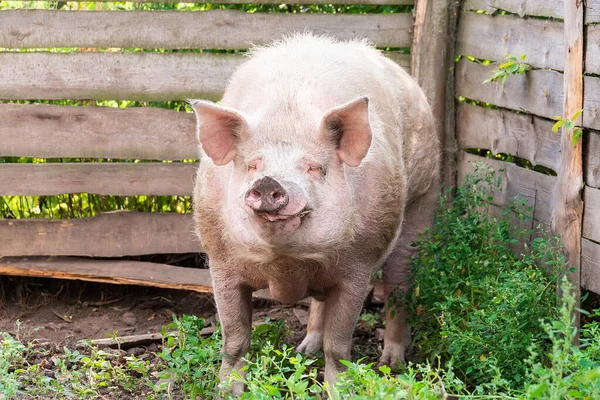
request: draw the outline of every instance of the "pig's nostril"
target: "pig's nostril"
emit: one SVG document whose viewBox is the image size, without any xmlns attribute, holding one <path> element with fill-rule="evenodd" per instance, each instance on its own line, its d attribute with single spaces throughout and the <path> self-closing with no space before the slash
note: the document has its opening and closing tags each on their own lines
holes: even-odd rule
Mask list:
<svg viewBox="0 0 600 400">
<path fill-rule="evenodd" d="M 285 195 L 284 193 L 279 191 L 276 191 L 272 193 L 272 197 L 275 202 L 280 202 L 284 201 L 285 197 Z"/>
<path fill-rule="evenodd" d="M 261 199 L 262 195 L 260 191 L 253 189 L 254 190 L 250 190 L 247 195 L 247 200 L 252 201 L 257 201 Z"/>
</svg>

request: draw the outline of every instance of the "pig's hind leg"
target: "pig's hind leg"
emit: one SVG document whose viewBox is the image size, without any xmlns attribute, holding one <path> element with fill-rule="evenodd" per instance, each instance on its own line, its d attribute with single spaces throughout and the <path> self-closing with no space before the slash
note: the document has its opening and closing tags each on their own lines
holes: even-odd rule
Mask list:
<svg viewBox="0 0 600 400">
<path fill-rule="evenodd" d="M 410 274 L 411 266 L 410 257 L 416 253 L 418 249 L 410 245 L 417 240 L 420 233 L 433 222 L 433 218 L 439 192 L 438 184 L 433 184 L 426 193 L 417 198 L 406 207 L 401 234 L 397 245 L 395 249 L 386 260 L 383 266 L 383 281 L 384 285 L 386 326 L 384 340 L 384 347 L 379 364 L 384 365 L 396 366 L 399 362 L 406 362 L 406 356 L 412 347 L 410 328 L 407 319 L 407 311 L 405 303 L 405 295 L 410 288 Z"/>
<path fill-rule="evenodd" d="M 310 354 L 322 350 L 323 346 L 324 328 L 324 322 L 325 304 L 324 302 L 313 299 L 311 303 L 306 335 L 301 344 L 298 346 L 297 351 L 304 354 Z"/>
</svg>

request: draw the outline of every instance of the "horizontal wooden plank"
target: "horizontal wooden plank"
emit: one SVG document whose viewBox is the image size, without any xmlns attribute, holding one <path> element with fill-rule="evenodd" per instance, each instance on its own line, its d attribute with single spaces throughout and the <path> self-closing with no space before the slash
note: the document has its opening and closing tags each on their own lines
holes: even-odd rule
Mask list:
<svg viewBox="0 0 600 400">
<path fill-rule="evenodd" d="M 525 16 L 540 16 L 564 19 L 564 5 L 563 0 L 465 0 L 464 5 L 464 10 L 482 10 L 493 13 L 499 10 L 508 11 L 517 14 L 522 17 Z"/>
<path fill-rule="evenodd" d="M 492 203 L 498 206 L 504 207 L 511 204 L 511 198 L 517 196 L 526 201 L 526 204 L 533 207 L 533 219 L 537 221 L 545 223 L 550 222 L 551 218 L 552 204 L 552 194 L 557 177 L 546 175 L 530 170 L 525 169 L 513 164 L 498 160 L 484 158 L 461 151 L 459 152 L 458 173 L 460 183 L 464 182 L 464 178 L 467 173 L 471 173 L 474 169 L 472 162 L 482 162 L 487 164 L 497 171 L 504 170 L 496 173 L 501 179 L 500 191 L 494 192 Z"/>
<path fill-rule="evenodd" d="M 600 244 L 596 243 L 582 237 L 581 270 L 581 284 L 584 289 L 600 294 Z"/>
<path fill-rule="evenodd" d="M 19 100 L 38 99 L 53 100 L 68 99 L 131 100 L 153 101 L 168 100 L 183 100 L 197 98 L 216 100 L 220 98 L 232 73 L 246 58 L 240 55 L 180 53 L 161 54 L 155 53 L 0 53 L 0 99 Z M 394 52 L 385 52 L 386 55 L 405 66 L 410 63 L 410 56 Z"/>
<path fill-rule="evenodd" d="M 9 257 L 0 257 L 0 275 L 9 275 L 67 279 L 119 284 L 130 284 L 175 289 L 184 289 L 199 292 L 211 292 L 211 277 L 208 269 L 178 267 L 169 265 L 146 262 L 115 260 L 101 260 L 60 257 L 31 257 L 27 258 Z"/>
<path fill-rule="evenodd" d="M 600 130 L 600 77 L 584 76 L 584 99 L 583 126 L 594 129 Z"/>
<path fill-rule="evenodd" d="M 310 30 L 317 34 L 327 34 L 343 39 L 359 37 L 367 38 L 379 47 L 409 47 L 411 42 L 412 17 L 410 13 L 380 14 L 263 13 L 250 13 L 234 10 L 216 10 L 201 12 L 169 11 L 68 11 L 46 10 L 7 10 L 0 13 L 0 47 L 11 48 L 50 48 L 59 47 L 108 48 L 157 48 L 180 49 L 246 49 L 251 44 L 265 44 L 287 33 Z"/>
<path fill-rule="evenodd" d="M 496 67 L 494 64 L 486 66 L 478 63 L 471 62 L 463 58 L 457 63 L 456 76 L 457 95 L 472 99 L 490 103 L 501 107 L 523 111 L 548 118 L 562 114 L 563 94 L 563 74 L 554 71 L 544 70 L 529 71 L 526 75 L 517 75 L 508 77 L 505 83 L 495 82 L 483 84 L 482 82 L 492 76 L 493 72 Z"/>
<path fill-rule="evenodd" d="M 596 24 L 592 25 L 586 26 L 585 35 L 585 41 L 586 45 L 585 49 L 584 68 L 584 72 L 590 74 L 600 74 L 600 25 Z M 600 5 L 598 5 L 598 9 L 600 10 Z M 598 21 L 600 23 L 600 17 Z"/>
<path fill-rule="evenodd" d="M 5 104 L 0 104 L 0 135 L 2 142 L 0 149 L 0 156 L 14 156 L 48 158 L 98 158 L 172 160 L 198 159 L 198 146 L 195 132 L 196 124 L 193 114 L 152 107 L 132 107 L 124 109 L 105 107 L 77 107 L 31 104 Z"/>
<path fill-rule="evenodd" d="M 131 255 L 185 253 L 203 252 L 195 232 L 191 214 L 161 213 L 143 213 L 124 211 L 115 212 L 103 213 L 91 218 L 62 220 L 24 219 L 0 219 L 0 255 L 5 256 L 73 256 L 100 257 L 121 257 Z"/>
<path fill-rule="evenodd" d="M 142 53 L 0 53 L 0 99 L 46 99 L 50 100 L 63 99 L 161 100 L 183 100 L 193 98 L 206 98 L 215 100 L 220 98 L 228 79 L 238 65 L 243 62 L 244 57 L 233 55 L 180 53 L 176 54 Z"/>
<path fill-rule="evenodd" d="M 557 115 L 562 115 L 563 91 L 563 74 L 555 71 L 547 70 L 536 70 L 530 71 L 525 75 L 517 75 L 508 77 L 505 83 L 497 82 L 483 84 L 482 82 L 490 77 L 496 67 L 494 64 L 486 66 L 462 58 L 457 64 L 456 71 L 456 87 L 457 95 L 510 109 L 522 111 L 551 119 Z M 600 77 L 585 76 L 583 126 L 594 129 L 600 129 Z"/>
<path fill-rule="evenodd" d="M 464 9 L 469 10 L 483 10 L 492 13 L 501 10 L 517 14 L 522 17 L 527 16 L 552 17 L 553 18 L 564 19 L 564 5 L 563 0 L 465 0 Z M 586 23 L 591 23 L 600 21 L 600 0 L 587 0 L 585 3 L 586 6 L 584 14 Z"/>
<path fill-rule="evenodd" d="M 91 193 L 101 195 L 115 195 L 119 196 L 140 195 L 175 195 L 188 196 L 192 194 L 197 163 L 165 163 L 157 162 L 155 163 L 55 163 L 33 164 L 0 164 L 0 196 L 10 196 L 21 195 L 34 196 L 53 195 L 71 193 Z"/>
<path fill-rule="evenodd" d="M 584 144 L 584 179 L 586 184 L 591 187 L 600 188 L 600 132 L 596 131 L 588 131 L 585 136 L 583 144 Z"/>
<path fill-rule="evenodd" d="M 525 62 L 537 68 L 548 68 L 558 70 L 564 70 L 564 42 L 563 23 L 554 20 L 526 19 L 513 16 L 494 16 L 469 12 L 464 12 L 461 16 L 457 38 L 457 54 L 472 56 L 476 58 L 497 61 L 502 61 L 505 55 L 526 55 Z"/>
<path fill-rule="evenodd" d="M 593 241 L 600 242 L 600 189 L 585 186 L 583 197 L 584 201 L 584 213 L 582 231 L 582 236 Z"/>
<path fill-rule="evenodd" d="M 334 4 L 347 5 L 413 5 L 415 0 L 336 0 Z M 219 0 L 218 4 L 273 4 L 280 5 L 282 0 Z M 331 0 L 294 0 L 293 4 L 331 4 Z M 212 4 L 213 0 L 187 0 L 186 3 L 208 3 Z M 179 0 L 152 0 L 153 3 L 172 3 L 179 2 Z M 141 3 L 150 2 L 149 0 L 129 0 L 134 3 Z M 116 2 L 122 0 L 98 0 L 95 2 Z M 86 0 L 75 0 L 75 2 L 83 2 Z M 44 0 L 32 0 L 35 1 L 46 1 Z"/>
<path fill-rule="evenodd" d="M 459 147 L 464 149 L 473 148 L 488 149 L 495 154 L 502 153 L 509 154 L 526 159 L 536 165 L 541 165 L 556 171 L 559 165 L 560 141 L 560 135 L 552 132 L 553 121 L 541 118 L 528 114 L 518 114 L 505 109 L 493 109 L 474 106 L 462 102 L 457 108 L 456 129 Z"/>
<path fill-rule="evenodd" d="M 525 53 L 526 59 L 522 61 L 536 68 L 547 68 L 561 71 L 564 70 L 564 51 L 563 22 L 546 19 L 526 19 L 508 15 L 500 15 L 494 16 L 469 12 L 464 12 L 461 17 L 457 39 L 457 54 L 472 56 L 476 58 L 501 62 L 506 54 L 519 56 Z M 585 72 L 591 74 L 600 74 L 600 25 L 590 25 L 585 28 L 585 35 L 588 45 L 585 50 Z"/>
</svg>

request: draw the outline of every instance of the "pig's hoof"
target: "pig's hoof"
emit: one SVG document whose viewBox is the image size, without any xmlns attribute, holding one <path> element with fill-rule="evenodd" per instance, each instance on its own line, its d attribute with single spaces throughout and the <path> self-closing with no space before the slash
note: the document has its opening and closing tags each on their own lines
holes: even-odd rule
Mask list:
<svg viewBox="0 0 600 400">
<path fill-rule="evenodd" d="M 222 400 L 233 397 L 241 397 L 244 392 L 245 388 L 245 387 L 244 383 L 240 382 L 235 382 L 230 385 L 223 388 L 222 389 L 221 393 L 222 397 L 217 397 L 216 400 Z"/>
<path fill-rule="evenodd" d="M 322 350 L 323 344 L 323 334 L 316 332 L 309 332 L 306 336 L 302 342 L 296 349 L 298 353 L 308 354 L 313 353 L 317 351 Z"/>
<path fill-rule="evenodd" d="M 381 366 L 386 365 L 392 367 L 397 367 L 399 363 L 403 364 L 406 363 L 406 356 L 408 351 L 407 346 L 401 343 L 387 343 L 384 347 L 382 354 L 377 365 Z"/>
<path fill-rule="evenodd" d="M 231 387 L 231 394 L 237 397 L 239 397 L 243 394 L 245 386 L 244 387 L 244 383 L 240 382 L 235 382 Z"/>
</svg>

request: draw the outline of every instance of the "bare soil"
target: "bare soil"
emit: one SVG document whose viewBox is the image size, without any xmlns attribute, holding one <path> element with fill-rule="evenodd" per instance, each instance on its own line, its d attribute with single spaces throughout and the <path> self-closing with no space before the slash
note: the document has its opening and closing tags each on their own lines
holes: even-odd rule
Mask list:
<svg viewBox="0 0 600 400">
<path fill-rule="evenodd" d="M 162 327 L 173 321 L 173 315 L 194 315 L 205 319 L 208 325 L 216 319 L 216 309 L 211 294 L 134 286 L 126 286 L 59 280 L 10 277 L 0 277 L 0 332 L 7 332 L 25 341 L 36 339 L 40 342 L 49 342 L 60 348 L 64 347 L 73 348 L 83 339 L 100 339 L 113 336 L 125 336 L 161 332 Z M 287 344 L 297 346 L 305 335 L 309 307 L 302 305 L 283 305 L 263 300 L 254 300 L 254 323 L 262 322 L 267 318 L 273 321 L 284 319 L 289 334 L 284 338 Z M 382 346 L 381 323 L 375 329 L 359 322 L 354 337 L 355 353 L 375 359 Z M 375 314 L 380 312 L 379 306 L 371 304 L 371 312 Z"/>
</svg>

